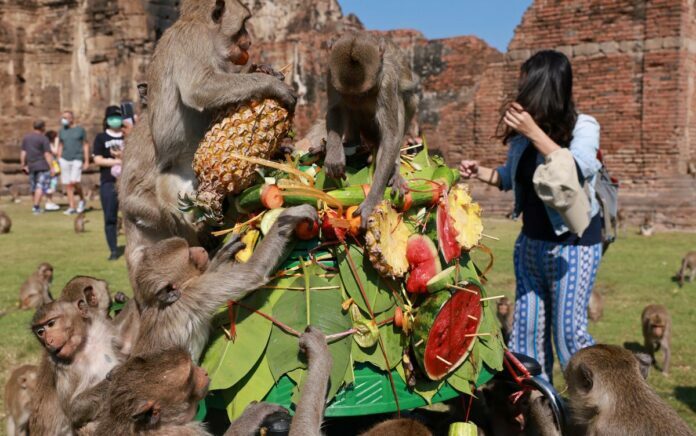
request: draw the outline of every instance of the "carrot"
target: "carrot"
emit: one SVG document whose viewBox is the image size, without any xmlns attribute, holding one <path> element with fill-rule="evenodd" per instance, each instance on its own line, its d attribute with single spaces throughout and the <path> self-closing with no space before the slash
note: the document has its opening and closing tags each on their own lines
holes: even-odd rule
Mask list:
<svg viewBox="0 0 696 436">
<path fill-rule="evenodd" d="M 402 210 L 403 212 L 407 212 L 411 207 L 413 203 L 413 198 L 410 192 L 407 192 L 404 197 L 403 201 Z"/>
<path fill-rule="evenodd" d="M 280 189 L 275 185 L 264 185 L 261 191 L 261 202 L 264 207 L 268 209 L 275 209 L 283 206 L 284 200 L 283 196 Z"/>
<path fill-rule="evenodd" d="M 403 312 L 401 308 L 398 306 L 395 310 L 394 319 L 394 323 L 397 327 L 401 328 L 403 324 Z"/>
</svg>

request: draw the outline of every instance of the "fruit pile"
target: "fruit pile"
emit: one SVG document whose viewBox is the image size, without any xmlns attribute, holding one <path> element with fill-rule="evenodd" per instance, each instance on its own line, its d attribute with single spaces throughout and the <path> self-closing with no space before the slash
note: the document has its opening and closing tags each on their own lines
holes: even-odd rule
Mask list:
<svg viewBox="0 0 696 436">
<path fill-rule="evenodd" d="M 181 206 L 203 219 L 213 219 L 221 228 L 217 235 L 240 233 L 248 248 L 237 254 L 237 260 L 245 263 L 284 207 L 310 203 L 318 208 L 320 223 L 303 223 L 295 230 L 300 242 L 272 281 L 241 301 L 231 302 L 215 318 L 213 335 L 201 363 L 210 374 L 214 401 L 226 408 L 230 418 L 237 418 L 250 401 L 271 400 L 290 408 L 306 375 L 306 363 L 298 348 L 298 336 L 310 323 L 326 333 L 333 361 L 328 398 L 327 417 L 358 413 L 350 405 L 372 388 L 388 403 L 386 410 L 375 406 L 367 413 L 408 408 L 411 396 L 426 402 L 443 400 L 442 392 L 469 394 L 484 377 L 502 369 L 503 343 L 479 270 L 468 254 L 479 245 L 482 234 L 481 209 L 471 198 L 467 185 L 458 184 L 458 173 L 424 150 L 416 155 L 402 154 L 402 174 L 408 182 L 408 193 L 399 199 L 388 190 L 365 224 L 354 213 L 369 191 L 372 168 L 347 168 L 347 179 L 338 181 L 327 178 L 315 156 L 297 155 L 283 163 L 269 161 L 285 123 L 262 108 L 254 116 L 268 120 L 272 133 L 259 140 L 248 137 L 255 145 L 243 156 L 226 128 L 208 134 L 194 164 L 202 186 L 194 199 Z M 360 380 L 368 373 L 388 383 L 374 389 Z M 253 131 L 248 121 L 238 121 L 234 131 Z M 251 105 L 242 110 L 251 113 L 260 107 Z"/>
</svg>

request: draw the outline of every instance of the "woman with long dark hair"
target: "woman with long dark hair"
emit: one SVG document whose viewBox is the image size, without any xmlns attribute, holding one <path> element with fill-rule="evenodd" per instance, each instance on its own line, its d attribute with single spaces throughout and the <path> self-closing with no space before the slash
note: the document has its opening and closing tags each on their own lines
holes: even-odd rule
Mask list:
<svg viewBox="0 0 696 436">
<path fill-rule="evenodd" d="M 601 165 L 597 158 L 600 127 L 592 116 L 577 113 L 573 98 L 573 79 L 571 65 L 567 57 L 557 51 L 540 51 L 522 64 L 517 96 L 501 119 L 502 130 L 500 137 L 509 148 L 507 163 L 496 169 L 482 167 L 475 161 L 461 161 L 460 172 L 464 178 L 476 177 L 503 190 L 513 190 L 515 200 L 514 216 L 522 215 L 522 230 L 515 244 L 514 259 L 516 282 L 516 301 L 513 327 L 509 347 L 514 351 L 534 357 L 542 364 L 544 375 L 551 381 L 553 364 L 552 343 L 563 368 L 575 352 L 595 342 L 587 330 L 587 308 L 602 254 L 602 222 L 594 190 L 595 179 Z M 562 208 L 557 198 L 549 198 L 557 195 L 566 196 Z M 560 187 L 557 179 L 566 177 Z M 549 173 L 553 181 L 548 182 Z"/>
</svg>

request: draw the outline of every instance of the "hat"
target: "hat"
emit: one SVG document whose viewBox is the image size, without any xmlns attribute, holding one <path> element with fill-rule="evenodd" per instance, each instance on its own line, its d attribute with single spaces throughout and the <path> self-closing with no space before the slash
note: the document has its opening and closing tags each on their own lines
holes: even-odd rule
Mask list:
<svg viewBox="0 0 696 436">
<path fill-rule="evenodd" d="M 533 182 L 535 190 L 540 199 L 549 207 L 557 211 L 571 232 L 581 236 L 590 223 L 590 205 L 588 196 L 580 184 L 575 161 L 569 149 L 562 148 L 546 156 L 546 162 L 537 168 L 533 177 Z"/>
<path fill-rule="evenodd" d="M 108 106 L 106 109 L 105 114 L 105 118 L 114 117 L 122 117 L 122 112 L 120 107 L 118 106 Z"/>
</svg>

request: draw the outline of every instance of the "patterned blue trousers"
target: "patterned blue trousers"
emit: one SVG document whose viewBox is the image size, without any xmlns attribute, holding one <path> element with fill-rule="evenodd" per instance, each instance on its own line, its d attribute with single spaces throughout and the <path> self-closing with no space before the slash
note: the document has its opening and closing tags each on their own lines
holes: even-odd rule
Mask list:
<svg viewBox="0 0 696 436">
<path fill-rule="evenodd" d="M 513 327 L 509 347 L 513 351 L 534 357 L 542 366 L 543 375 L 548 381 L 552 380 L 553 357 L 552 340 L 563 369 L 572 355 L 579 350 L 594 344 L 594 340 L 587 330 L 587 312 L 590 297 L 602 255 L 602 244 L 587 246 L 572 246 L 531 239 L 521 234 L 515 243 L 514 260 L 516 283 L 516 298 Z"/>
</svg>

